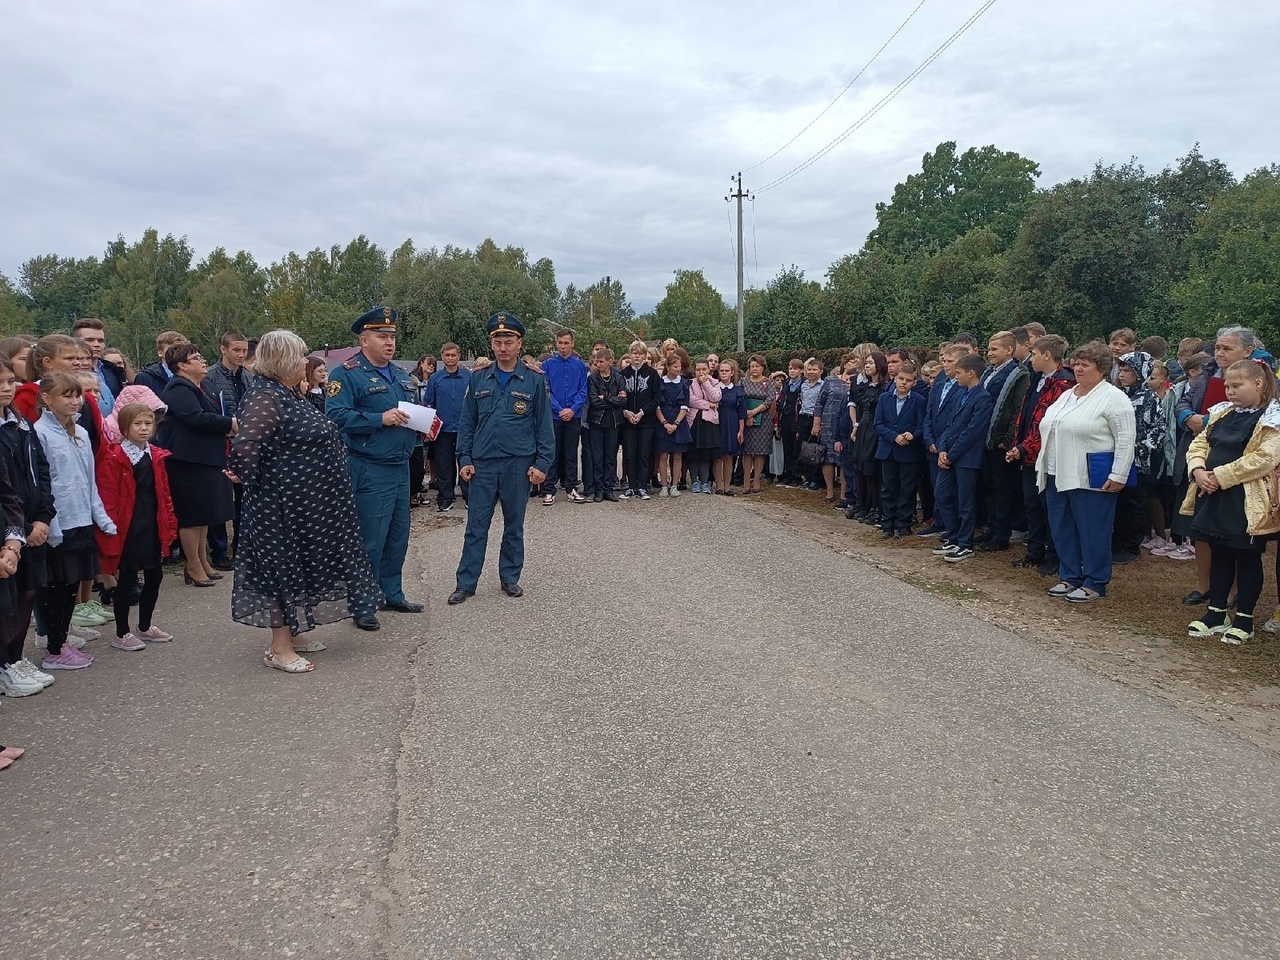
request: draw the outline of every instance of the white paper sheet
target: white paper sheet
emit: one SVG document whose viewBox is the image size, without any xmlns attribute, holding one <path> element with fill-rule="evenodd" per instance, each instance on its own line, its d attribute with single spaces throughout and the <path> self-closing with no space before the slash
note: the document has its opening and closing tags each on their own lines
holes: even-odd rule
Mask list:
<svg viewBox="0 0 1280 960">
<path fill-rule="evenodd" d="M 405 426 L 409 429 L 422 433 L 434 440 L 439 431 L 439 419 L 434 408 L 421 405 L 406 401 L 399 401 L 398 408 L 409 416 L 409 421 Z"/>
</svg>

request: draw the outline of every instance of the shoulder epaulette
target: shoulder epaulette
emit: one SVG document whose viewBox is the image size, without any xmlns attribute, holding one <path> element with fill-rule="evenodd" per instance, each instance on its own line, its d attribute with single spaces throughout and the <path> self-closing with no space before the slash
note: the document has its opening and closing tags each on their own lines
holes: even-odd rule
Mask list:
<svg viewBox="0 0 1280 960">
<path fill-rule="evenodd" d="M 358 359 L 353 357 L 341 365 L 343 369 L 356 369 L 360 367 L 360 363 Z"/>
</svg>

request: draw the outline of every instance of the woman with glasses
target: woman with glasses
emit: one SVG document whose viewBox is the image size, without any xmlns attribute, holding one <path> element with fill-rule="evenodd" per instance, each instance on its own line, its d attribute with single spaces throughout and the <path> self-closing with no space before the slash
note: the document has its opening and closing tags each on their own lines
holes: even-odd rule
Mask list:
<svg viewBox="0 0 1280 960">
<path fill-rule="evenodd" d="M 200 587 L 213 587 L 223 576 L 214 570 L 205 551 L 208 525 L 226 523 L 234 517 L 233 490 L 226 472 L 228 447 L 227 440 L 237 432 L 236 420 L 221 414 L 201 388 L 208 367 L 196 345 L 184 343 L 169 347 L 164 362 L 175 375 L 164 388 L 161 397 L 167 411 L 156 437 L 157 445 L 171 452 L 167 464 L 173 502 L 185 562 L 184 583 Z"/>
</svg>

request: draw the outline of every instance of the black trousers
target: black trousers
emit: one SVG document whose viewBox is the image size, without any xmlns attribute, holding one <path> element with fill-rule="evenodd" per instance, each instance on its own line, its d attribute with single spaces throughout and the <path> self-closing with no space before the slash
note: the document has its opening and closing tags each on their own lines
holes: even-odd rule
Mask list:
<svg viewBox="0 0 1280 960">
<path fill-rule="evenodd" d="M 1037 490 L 1036 471 L 1034 466 L 1025 466 L 1020 468 L 1022 485 L 1023 503 L 1027 526 L 1027 557 L 1038 563 L 1048 561 L 1056 562 L 1057 556 L 1048 519 L 1045 495 Z"/>
<path fill-rule="evenodd" d="M 454 502 L 456 497 L 455 490 L 459 483 L 456 453 L 458 436 L 457 432 L 441 432 L 433 443 L 433 466 L 435 474 L 435 487 L 437 491 L 437 506 L 446 506 Z M 461 484 L 462 499 L 466 500 L 468 496 L 468 482 L 462 479 Z"/>
<path fill-rule="evenodd" d="M 860 511 L 881 510 L 881 461 L 871 460 L 855 461 L 857 469 L 857 497 L 858 507 Z"/>
<path fill-rule="evenodd" d="M 1209 605 L 1222 611 L 1227 608 L 1232 583 L 1236 586 L 1236 605 L 1237 617 L 1252 617 L 1263 589 L 1263 551 L 1251 548 L 1240 549 L 1231 547 L 1217 541 L 1209 541 L 1212 551 L 1211 555 Z M 1242 629 L 1251 629 L 1251 624 L 1241 624 Z"/>
<path fill-rule="evenodd" d="M 0 618 L 0 666 L 6 667 L 22 659 L 25 639 L 31 620 L 34 601 L 34 592 L 28 592 L 17 595 L 14 613 Z"/>
<path fill-rule="evenodd" d="M 229 555 L 226 523 L 208 526 L 206 539 L 211 559 L 222 561 L 227 559 Z M 239 535 L 241 509 L 243 496 L 243 487 L 241 483 L 232 484 L 234 503 L 234 517 L 232 523 L 232 537 L 231 550 L 233 551 Z"/>
<path fill-rule="evenodd" d="M 582 468 L 580 474 L 585 491 L 594 483 L 595 471 L 594 459 L 591 440 L 592 430 L 584 415 L 580 437 Z"/>
<path fill-rule="evenodd" d="M 141 631 L 149 629 L 164 576 L 162 566 L 142 569 L 143 583 L 138 604 L 138 626 Z M 113 601 L 117 637 L 122 637 L 129 632 L 130 609 L 129 598 L 139 570 L 122 567 L 118 572 L 119 586 L 115 593 Z"/>
<path fill-rule="evenodd" d="M 577 418 L 565 422 L 557 416 L 552 419 L 555 442 L 555 453 L 544 484 L 544 492 L 554 493 L 558 481 L 566 492 L 576 488 L 578 481 L 578 452 L 581 429 L 581 420 Z"/>
<path fill-rule="evenodd" d="M 66 584 L 58 583 L 41 588 L 38 592 L 41 605 L 44 609 L 48 652 L 52 657 L 60 654 L 68 633 L 77 594 L 78 583 Z"/>
<path fill-rule="evenodd" d="M 422 485 L 426 474 L 425 455 L 425 444 L 419 444 L 412 452 L 408 462 L 409 476 L 409 493 L 411 502 L 416 502 L 416 498 L 422 491 Z"/>
<path fill-rule="evenodd" d="M 783 477 L 794 478 L 800 476 L 797 464 L 800 440 L 797 433 L 799 427 L 795 418 L 779 419 L 779 431 L 783 448 Z"/>
<path fill-rule="evenodd" d="M 618 427 L 595 424 L 588 431 L 593 474 L 590 478 L 588 493 L 606 495 L 612 491 L 616 478 L 616 460 L 618 444 Z"/>
<path fill-rule="evenodd" d="M 920 465 L 914 462 L 901 462 L 890 459 L 879 461 L 881 476 L 880 508 L 882 516 L 881 527 L 886 530 L 909 530 L 912 524 Z"/>
<path fill-rule="evenodd" d="M 620 428 L 620 440 L 623 450 L 623 458 L 628 488 L 634 491 L 649 488 L 652 477 L 652 449 L 654 429 L 652 421 L 643 420 L 637 425 L 623 423 Z"/>
<path fill-rule="evenodd" d="M 1112 553 L 1140 553 L 1143 532 L 1146 525 L 1146 509 L 1147 489 L 1143 478 L 1139 475 L 1139 482 L 1134 486 L 1126 486 L 1118 493 L 1112 539 Z"/>
<path fill-rule="evenodd" d="M 935 507 L 935 500 L 933 486 L 933 472 L 936 468 L 936 464 L 932 469 L 927 456 L 920 463 L 917 478 L 917 488 L 921 510 L 921 517 L 926 522 L 930 522 L 933 518 Z"/>
<path fill-rule="evenodd" d="M 987 539 L 993 543 L 1008 543 L 1011 536 L 1015 502 L 1021 498 L 1022 484 L 1020 475 L 1021 467 L 1016 463 L 1006 462 L 1006 450 L 986 450 L 984 454 L 982 477 L 983 491 L 987 508 L 988 530 Z"/>
</svg>

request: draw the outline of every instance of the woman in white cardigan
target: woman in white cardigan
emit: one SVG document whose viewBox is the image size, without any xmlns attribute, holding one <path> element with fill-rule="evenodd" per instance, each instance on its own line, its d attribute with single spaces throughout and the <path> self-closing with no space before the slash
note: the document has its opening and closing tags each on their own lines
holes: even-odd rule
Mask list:
<svg viewBox="0 0 1280 960">
<path fill-rule="evenodd" d="M 1132 466 L 1136 435 L 1135 416 L 1129 397 L 1105 380 L 1114 360 L 1108 345 L 1095 340 L 1075 350 L 1069 360 L 1077 381 L 1075 388 L 1065 392 L 1046 411 L 1040 426 L 1043 448 L 1036 465 L 1038 490 L 1046 492 L 1048 517 L 1058 555 L 1060 582 L 1047 592 L 1080 604 L 1104 597 L 1112 572 L 1111 546 L 1117 495 L 1125 486 Z M 1092 483 L 1089 468 L 1091 459 L 1095 461 Z"/>
</svg>

